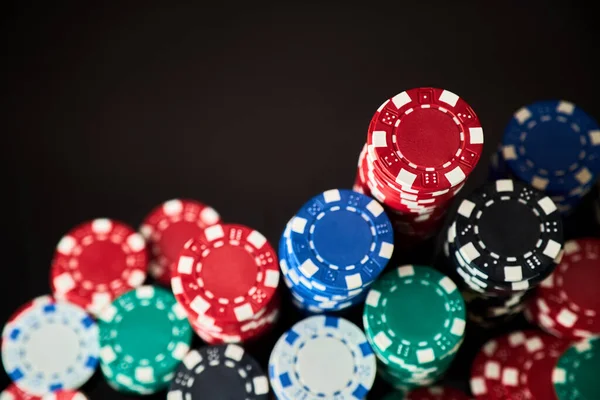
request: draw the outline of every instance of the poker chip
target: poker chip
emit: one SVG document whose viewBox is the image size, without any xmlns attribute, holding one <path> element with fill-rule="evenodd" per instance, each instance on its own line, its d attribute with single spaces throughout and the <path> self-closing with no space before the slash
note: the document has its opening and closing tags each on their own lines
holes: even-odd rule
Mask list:
<svg viewBox="0 0 600 400">
<path fill-rule="evenodd" d="M 479 161 L 484 141 L 483 129 L 475 112 L 462 98 L 447 90 L 428 87 L 406 90 L 383 103 L 375 113 L 368 128 L 367 141 L 359 157 L 358 170 L 354 186 L 355 190 L 373 197 L 382 203 L 388 212 L 398 237 L 407 237 L 403 244 L 425 240 L 437 232 L 443 223 L 443 215 L 458 192 Z"/>
<path fill-rule="evenodd" d="M 177 370 L 170 386 L 167 396 L 167 400 L 201 398 L 207 400 L 237 399 L 256 400 L 267 400 L 269 392 L 269 381 L 259 365 L 242 347 L 234 344 L 207 346 L 197 349 L 191 350 L 182 361 Z"/>
<path fill-rule="evenodd" d="M 582 340 L 574 344 L 565 351 L 560 357 L 552 374 L 552 380 L 558 400 L 585 399 L 596 399 L 600 398 L 600 386 L 598 383 L 598 372 L 600 369 L 600 337 L 595 337 Z"/>
<path fill-rule="evenodd" d="M 69 391 L 59 391 L 54 393 L 48 394 L 42 397 L 42 400 L 88 400 L 88 398 L 82 393 L 78 391 L 73 391 L 67 390 Z"/>
<path fill-rule="evenodd" d="M 430 385 L 443 375 L 449 366 L 464 339 L 465 319 L 465 303 L 457 287 L 451 279 L 434 269 L 426 266 L 404 265 L 386 273 L 374 283 L 366 299 L 363 315 L 363 323 L 367 338 L 380 362 L 379 375 L 394 387 Z"/>
<path fill-rule="evenodd" d="M 115 387 L 126 386 L 129 392 L 144 394 L 153 393 L 168 387 L 175 370 L 188 351 L 191 343 L 192 331 L 185 312 L 170 292 L 155 286 L 141 286 L 124 294 L 118 298 L 100 314 L 98 323 L 100 331 L 100 359 L 103 373 L 107 380 L 113 382 Z"/>
<path fill-rule="evenodd" d="M 279 313 L 279 305 L 276 294 L 280 274 L 276 253 L 263 235 L 257 231 L 242 225 L 228 224 L 216 224 L 205 229 L 202 234 L 188 241 L 181 250 L 176 267 L 172 270 L 171 288 L 178 302 L 186 312 L 194 330 L 209 343 L 217 343 L 243 341 L 259 336 L 273 325 Z"/>
<path fill-rule="evenodd" d="M 301 320 L 278 339 L 271 353 L 269 361 L 269 377 L 273 391 L 278 399 L 297 399 L 314 400 L 327 398 L 346 399 L 365 399 L 374 382 L 376 374 L 376 359 L 362 330 L 352 323 L 342 318 L 332 316 L 318 315 Z"/>
<path fill-rule="evenodd" d="M 40 397 L 27 394 L 27 393 L 21 390 L 13 383 L 12 383 L 0 393 L 0 400 L 40 400 Z"/>
<path fill-rule="evenodd" d="M 116 297 L 131 289 L 142 285 L 145 280 L 148 258 L 145 240 L 130 227 L 118 221 L 107 219 L 98 219 L 79 225 L 66 234 L 58 243 L 51 268 L 51 287 L 55 297 L 69 301 L 82 307 L 95 316 Z"/>
<path fill-rule="evenodd" d="M 23 391 L 31 395 L 39 396 L 64 389 L 76 389 L 83 385 L 93 374 L 98 363 L 99 352 L 98 339 L 99 335 L 97 323 L 78 306 L 46 296 L 42 296 L 34 299 L 17 310 L 11 317 L 4 327 L 2 335 L 2 361 L 9 378 Z"/>
<path fill-rule="evenodd" d="M 560 263 L 551 275 L 541 283 L 532 299 L 527 303 L 529 320 L 545 331 L 556 336 L 574 340 L 600 335 L 600 302 L 597 295 L 597 283 L 600 279 L 600 239 L 592 238 L 582 238 L 568 241 L 564 244 L 564 255 Z"/>
<path fill-rule="evenodd" d="M 448 386 L 429 386 L 412 390 L 405 395 L 405 400 L 470 400 L 469 396 L 462 391 L 458 389 Z"/>
<path fill-rule="evenodd" d="M 140 232 L 145 239 L 152 253 L 152 257 L 148 270 L 151 276 L 163 285 L 170 285 L 171 270 L 178 259 L 180 251 L 188 240 L 202 234 L 205 228 L 219 223 L 221 219 L 219 214 L 211 207 L 197 201 L 186 199 L 171 199 L 153 209 L 145 218 L 140 228 Z"/>
<path fill-rule="evenodd" d="M 380 204 L 372 198 L 357 192 L 341 189 L 332 189 L 315 196 L 305 204 L 288 223 L 279 243 L 278 251 L 280 266 L 284 281 L 295 301 L 303 309 L 313 313 L 328 311 L 339 311 L 360 303 L 364 300 L 367 290 L 384 269 L 392 255 L 394 247 L 393 230 L 390 221 Z"/>
<path fill-rule="evenodd" d="M 501 146 L 492 163 L 492 177 L 513 177 L 547 193 L 555 202 L 562 213 L 568 213 L 574 209 L 593 186 L 600 171 L 600 129 L 596 121 L 573 103 L 562 100 L 546 100 L 527 105 L 516 111 L 505 129 Z"/>
</svg>

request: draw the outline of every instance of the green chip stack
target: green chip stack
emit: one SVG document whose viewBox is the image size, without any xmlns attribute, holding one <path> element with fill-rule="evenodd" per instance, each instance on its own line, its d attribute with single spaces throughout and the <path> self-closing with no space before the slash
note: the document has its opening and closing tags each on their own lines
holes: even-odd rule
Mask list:
<svg viewBox="0 0 600 400">
<path fill-rule="evenodd" d="M 434 269 L 426 266 L 404 265 L 387 273 L 374 283 L 367 297 L 363 315 L 363 323 L 367 337 L 378 359 L 378 372 L 383 379 L 399 390 L 408 390 L 417 387 L 430 385 L 441 377 L 449 367 L 464 338 L 465 320 L 465 304 L 459 290 L 451 279 Z"/>
<path fill-rule="evenodd" d="M 600 367 L 600 337 L 593 337 L 578 342 L 574 344 L 561 355 L 553 372 L 552 377 L 554 387 L 558 400 L 573 400 L 577 399 L 584 400 L 600 399 L 600 385 L 598 382 Z"/>
<path fill-rule="evenodd" d="M 118 298 L 100 314 L 98 323 L 100 330 L 100 363 L 101 369 L 109 385 L 119 392 L 141 395 L 151 394 L 166 389 L 169 385 L 179 364 L 188 352 L 192 338 L 192 331 L 185 312 L 177 302 L 171 292 L 155 286 L 143 286 L 126 293 Z"/>
</svg>

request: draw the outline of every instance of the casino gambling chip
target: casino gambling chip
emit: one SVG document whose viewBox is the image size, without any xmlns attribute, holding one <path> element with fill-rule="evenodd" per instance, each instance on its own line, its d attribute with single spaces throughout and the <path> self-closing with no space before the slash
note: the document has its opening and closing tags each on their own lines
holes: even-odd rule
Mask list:
<svg viewBox="0 0 600 400">
<path fill-rule="evenodd" d="M 140 228 L 140 232 L 143 236 L 152 252 L 152 258 L 148 269 L 151 276 L 163 285 L 170 285 L 171 270 L 178 259 L 179 253 L 187 241 L 192 238 L 201 235 L 205 228 L 220 223 L 221 219 L 216 210 L 200 202 L 187 199 L 171 199 L 153 209 L 145 218 Z"/>
<path fill-rule="evenodd" d="M 449 366 L 464 339 L 465 319 L 465 303 L 457 287 L 451 279 L 430 267 L 422 266 L 404 265 L 384 274 L 372 287 L 367 296 L 363 314 L 363 323 L 367 338 L 382 365 L 380 371 L 383 377 L 395 387 L 403 385 L 429 385 L 442 376 Z M 423 320 L 423 314 L 429 317 Z"/>
<path fill-rule="evenodd" d="M 432 386 L 428 387 L 425 387 L 412 390 L 405 395 L 405 400 L 470 400 L 469 396 L 462 391 L 458 389 L 448 386 Z"/>
<path fill-rule="evenodd" d="M 78 391 L 59 391 L 54 393 L 48 394 L 42 397 L 42 400 L 88 400 L 88 397 L 82 393 Z"/>
<path fill-rule="evenodd" d="M 250 320 L 271 301 L 278 285 L 280 274 L 276 253 L 263 235 L 257 231 L 242 225 L 228 224 L 216 224 L 205 229 L 201 235 L 187 242 L 180 253 L 177 265 L 172 272 L 171 287 L 178 302 L 184 307 L 190 319 L 196 319 L 198 323 L 213 325 L 244 322 Z"/>
<path fill-rule="evenodd" d="M 373 352 L 360 328 L 345 319 L 332 316 L 318 315 L 301 320 L 279 338 L 272 351 L 269 361 L 269 377 L 273 391 L 278 399 L 296 399 L 301 398 L 306 400 L 329 399 L 365 399 L 374 382 L 376 374 L 376 361 Z"/>
<path fill-rule="evenodd" d="M 542 329 L 554 335 L 574 340 L 600 335 L 600 302 L 597 297 L 597 283 L 600 279 L 600 239 L 592 238 L 581 238 L 565 242 L 564 255 L 559 265 L 549 277 L 542 282 L 535 293 L 534 297 L 528 304 L 530 319 Z"/>
<path fill-rule="evenodd" d="M 600 371 L 600 337 L 593 337 L 577 342 L 567 349 L 560 357 L 552 373 L 552 380 L 558 400 L 569 400 L 578 399 L 585 400 L 600 399 L 600 386 L 598 383 L 598 371 Z"/>
<path fill-rule="evenodd" d="M 30 395 L 18 388 L 18 386 L 12 383 L 0 393 L 0 400 L 40 400 L 39 396 Z"/>
<path fill-rule="evenodd" d="M 234 399 L 257 400 L 268 400 L 269 388 L 269 381 L 258 363 L 240 346 L 233 344 L 228 345 L 208 346 L 192 350 L 188 353 L 179 366 L 173 379 L 167 395 L 167 400 L 195 399 L 212 400 Z"/>
<path fill-rule="evenodd" d="M 555 204 L 544 194 L 522 183 L 510 180 L 499 180 L 481 187 L 478 191 L 464 199 L 460 204 L 455 219 L 455 225 L 449 232 L 449 242 L 453 242 L 462 258 L 479 272 L 481 278 L 498 284 L 513 284 L 517 282 L 529 282 L 520 289 L 526 289 L 534 283 L 539 283 L 551 273 L 562 255 L 563 237 L 562 221 Z"/>
<path fill-rule="evenodd" d="M 521 180 L 540 190 L 550 193 L 568 193 L 580 187 L 592 183 L 600 170 L 600 127 L 589 115 L 572 103 L 561 100 L 540 101 L 518 109 L 504 131 L 502 153 L 512 172 Z"/>
<path fill-rule="evenodd" d="M 29 394 L 38 396 L 64 389 L 77 389 L 88 381 L 97 367 L 99 354 L 98 340 L 99 336 L 98 326 L 90 316 L 78 306 L 46 296 L 42 296 L 34 299 L 17 310 L 11 317 L 4 327 L 2 335 L 2 361 L 9 378 L 23 391 Z"/>
<path fill-rule="evenodd" d="M 142 285 L 146 278 L 146 271 L 148 260 L 146 245 L 143 237 L 128 226 L 118 221 L 107 219 L 97 219 L 81 224 L 70 231 L 58 242 L 51 268 L 51 286 L 54 296 L 79 305 L 95 316 L 116 297 L 131 289 Z"/>
<path fill-rule="evenodd" d="M 142 286 L 120 296 L 99 315 L 101 365 L 106 378 L 131 388 L 135 386 L 144 388 L 144 393 L 156 392 L 168 386 L 175 370 L 188 351 L 191 343 L 192 331 L 184 309 L 178 304 L 170 292 L 155 286 Z"/>
</svg>

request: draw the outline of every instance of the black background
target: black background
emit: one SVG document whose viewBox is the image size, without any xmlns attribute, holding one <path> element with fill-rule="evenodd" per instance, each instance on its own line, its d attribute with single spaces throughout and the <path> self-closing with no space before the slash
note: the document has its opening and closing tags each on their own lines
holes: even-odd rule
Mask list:
<svg viewBox="0 0 600 400">
<path fill-rule="evenodd" d="M 275 244 L 287 220 L 309 197 L 332 187 L 351 187 L 355 173 L 358 154 L 366 138 L 366 129 L 373 112 L 386 99 L 403 90 L 420 86 L 436 86 L 451 90 L 467 100 L 481 118 L 486 139 L 485 154 L 463 194 L 484 180 L 489 158 L 508 119 L 516 108 L 539 99 L 563 98 L 574 102 L 596 117 L 600 116 L 597 46 L 598 31 L 591 8 L 584 2 L 545 1 L 464 3 L 460 2 L 396 2 L 388 4 L 371 2 L 358 5 L 227 3 L 217 6 L 147 6 L 134 8 L 119 1 L 113 5 L 35 6 L 25 1 L 2 10 L 3 67 L 3 120 L 2 129 L 4 206 L 0 321 L 5 321 L 14 309 L 31 298 L 49 292 L 48 271 L 54 247 L 62 235 L 79 222 L 98 217 L 117 218 L 137 227 L 150 208 L 172 197 L 192 197 L 215 207 L 226 221 L 242 223 L 260 230 Z M 450 373 L 449 382 L 456 385 L 466 376 L 472 353 L 484 336 L 471 332 L 474 337 Z M 91 399 L 127 399 L 110 391 L 99 374 L 84 388 Z M 432 261 L 428 244 L 418 251 L 395 255 L 400 262 Z M 269 338 L 247 347 L 264 362 L 269 354 Z M 293 311 L 287 310 L 275 337 L 299 317 Z M 378 398 L 387 388 L 379 384 L 372 398 Z M 2 387 L 9 383 L 3 374 Z"/>
</svg>

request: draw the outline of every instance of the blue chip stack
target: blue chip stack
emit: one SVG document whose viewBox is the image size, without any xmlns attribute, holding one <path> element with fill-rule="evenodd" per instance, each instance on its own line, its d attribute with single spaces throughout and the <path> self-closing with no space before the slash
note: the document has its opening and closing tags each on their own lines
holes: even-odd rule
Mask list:
<svg viewBox="0 0 600 400">
<path fill-rule="evenodd" d="M 284 280 L 290 291 L 295 305 L 302 310 L 312 313 L 339 311 L 363 302 L 370 286 L 384 269 L 392 255 L 394 246 L 392 225 L 383 208 L 377 201 L 363 194 L 349 190 L 333 189 L 319 194 L 306 203 L 288 223 L 279 243 L 279 259 Z"/>
<path fill-rule="evenodd" d="M 516 111 L 505 130 L 502 142 L 496 154 L 491 158 L 491 179 L 511 178 L 523 181 L 537 189 L 546 192 L 557 205 L 562 214 L 568 213 L 574 209 L 593 186 L 600 172 L 600 128 L 594 119 L 572 103 L 560 100 L 535 102 Z"/>
</svg>

